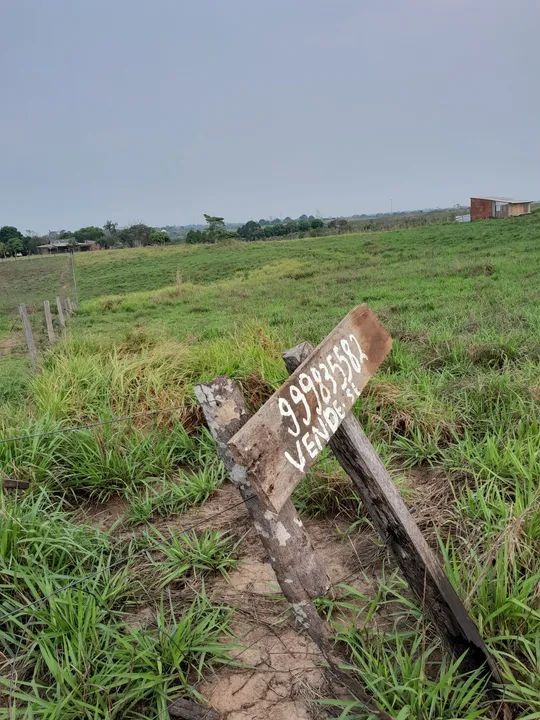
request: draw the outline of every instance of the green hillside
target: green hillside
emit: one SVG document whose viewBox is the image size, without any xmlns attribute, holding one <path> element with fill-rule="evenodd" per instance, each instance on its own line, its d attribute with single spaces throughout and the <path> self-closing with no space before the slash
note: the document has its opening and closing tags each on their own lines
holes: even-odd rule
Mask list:
<svg viewBox="0 0 540 720">
<path fill-rule="evenodd" d="M 194 685 L 210 665 L 222 663 L 225 650 L 217 642 L 229 626 L 230 612 L 200 591 L 191 610 L 179 605 L 197 642 L 187 643 L 182 661 L 147 627 L 133 641 L 121 618 L 144 603 L 167 615 L 171 568 L 178 568 L 178 555 L 156 556 L 154 524 L 204 502 L 224 479 L 193 397 L 193 384 L 225 373 L 240 381 L 251 404 L 257 408 L 286 376 L 280 353 L 303 340 L 319 341 L 353 306 L 366 301 L 394 337 L 393 349 L 354 410 L 409 502 L 433 546 L 439 546 L 447 571 L 502 669 L 518 718 L 540 718 L 540 665 L 538 591 L 540 580 L 540 312 L 540 212 L 516 219 L 299 240 L 94 252 L 75 256 L 79 306 L 66 339 L 41 355 L 41 371 L 31 379 L 20 355 L 0 358 L 0 468 L 11 476 L 32 483 L 22 502 L 0 494 L 0 512 L 12 521 L 12 530 L 0 528 L 0 651 L 18 654 L 18 718 L 166 718 L 166 700 Z M 362 568 L 379 589 L 370 599 L 347 593 L 343 604 L 358 603 L 363 617 L 373 617 L 390 605 L 397 609 L 390 628 L 367 622 L 364 636 L 348 628 L 345 639 L 354 651 L 359 674 L 380 704 L 400 718 L 490 718 L 494 712 L 478 678 L 461 676 L 458 665 L 441 664 L 441 646 L 387 563 L 379 556 Z M 339 522 L 341 535 L 370 532 L 366 522 L 358 522 L 359 501 L 334 461 L 325 456 L 298 489 L 295 500 L 303 515 Z M 22 282 L 35 303 L 57 294 L 64 279 L 60 257 L 0 262 L 3 322 L 0 339 L 9 337 Z M 79 511 L 112 498 L 125 502 L 125 514 L 111 532 L 85 528 Z M 235 564 L 243 550 L 230 539 L 211 537 L 202 576 Z M 58 584 L 94 573 L 94 580 L 80 580 L 90 593 L 66 592 L 64 600 L 27 610 L 26 604 Z M 135 415 L 135 420 L 64 432 L 68 427 Z M 150 600 L 132 582 L 138 575 L 155 589 Z M 197 567 L 192 546 L 181 549 L 187 568 Z M 53 629 L 63 622 L 74 630 L 62 641 Z M 126 560 L 118 574 L 109 568 L 118 556 Z M 9 716 L 2 710 L 2 668 L 0 655 L 0 718 Z M 86 692 L 76 684 L 81 673 L 89 679 Z M 55 538 L 44 550 L 36 537 Z M 349 717 L 368 718 L 359 707 Z M 130 674 L 135 665 L 145 684 Z M 90 657 L 101 658 L 90 671 Z M 141 543 L 150 548 L 141 560 Z"/>
</svg>

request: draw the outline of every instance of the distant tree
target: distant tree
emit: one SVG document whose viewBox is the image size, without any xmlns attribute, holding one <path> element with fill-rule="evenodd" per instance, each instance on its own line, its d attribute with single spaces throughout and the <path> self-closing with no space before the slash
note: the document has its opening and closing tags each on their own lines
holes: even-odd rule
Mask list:
<svg viewBox="0 0 540 720">
<path fill-rule="evenodd" d="M 80 243 L 87 242 L 92 242 L 99 243 L 104 236 L 104 232 L 101 228 L 94 226 L 87 226 L 79 229 L 72 234 L 76 241 Z"/>
<path fill-rule="evenodd" d="M 264 237 L 264 231 L 260 224 L 252 220 L 251 220 L 246 223 L 237 229 L 238 236 L 247 241 L 252 241 Z"/>
<path fill-rule="evenodd" d="M 103 228 L 105 234 L 112 235 L 116 235 L 117 231 L 118 223 L 110 220 L 107 220 L 104 225 Z"/>
<path fill-rule="evenodd" d="M 28 235 L 23 237 L 22 244 L 22 254 L 26 255 L 38 254 L 38 246 L 42 243 L 42 239 L 37 236 L 33 235 Z"/>
<path fill-rule="evenodd" d="M 325 226 L 323 220 L 317 218 L 313 218 L 310 223 L 311 228 L 314 229 L 319 229 Z"/>
<path fill-rule="evenodd" d="M 22 252 L 22 239 L 19 237 L 11 237 L 6 241 L 7 255 L 13 257 Z"/>
<path fill-rule="evenodd" d="M 328 228 L 335 230 L 339 233 L 345 232 L 350 229 L 349 222 L 344 218 L 335 218 L 328 222 Z"/>
<path fill-rule="evenodd" d="M 186 236 L 186 243 L 190 244 L 199 243 L 215 243 L 228 238 L 233 238 L 237 236 L 236 231 L 228 230 L 225 225 L 224 217 L 215 216 L 204 213 L 204 217 L 207 224 L 205 230 L 190 229 Z"/>
<path fill-rule="evenodd" d="M 0 241 L 5 243 L 13 238 L 18 238 L 22 239 L 23 237 L 22 233 L 14 226 L 2 226 L 0 229 Z"/>
<path fill-rule="evenodd" d="M 199 230 L 191 229 L 187 232 L 185 240 L 187 244 L 193 244 L 209 242 L 206 236 L 206 232 Z"/>
<path fill-rule="evenodd" d="M 122 244 L 128 247 L 139 247 L 149 244 L 150 233 L 152 232 L 152 228 L 144 224 L 140 223 L 122 229 L 118 233 L 118 238 Z"/>
<path fill-rule="evenodd" d="M 171 239 L 169 235 L 166 231 L 156 228 L 151 230 L 149 237 L 149 244 L 154 245 L 162 245 L 168 243 L 170 243 Z"/>
<path fill-rule="evenodd" d="M 103 235 L 99 242 L 102 247 L 107 249 L 112 247 L 119 242 L 118 233 L 117 226 L 118 228 L 118 223 L 112 221 L 107 219 L 103 226 Z"/>
<path fill-rule="evenodd" d="M 63 240 L 68 239 L 74 236 L 74 235 L 73 231 L 61 230 L 58 234 L 57 238 Z"/>
<path fill-rule="evenodd" d="M 7 253 L 7 248 L 6 243 L 5 243 L 2 241 L 0 241 L 0 258 L 5 258 Z"/>
<path fill-rule="evenodd" d="M 227 231 L 223 217 L 214 216 L 204 213 L 204 217 L 207 224 L 207 228 L 204 232 L 206 233 L 208 238 L 207 242 L 210 242 L 214 243 L 227 237 Z"/>
</svg>

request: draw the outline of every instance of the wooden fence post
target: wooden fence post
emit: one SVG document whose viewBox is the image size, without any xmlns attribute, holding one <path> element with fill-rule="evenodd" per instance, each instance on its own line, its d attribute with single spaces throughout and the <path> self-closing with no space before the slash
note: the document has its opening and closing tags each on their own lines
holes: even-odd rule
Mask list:
<svg viewBox="0 0 540 720">
<path fill-rule="evenodd" d="M 329 445 L 338 461 L 352 480 L 361 497 L 365 510 L 384 541 L 388 544 L 403 574 L 417 597 L 431 616 L 436 627 L 450 649 L 458 656 L 465 654 L 462 670 L 471 670 L 487 666 L 494 680 L 502 682 L 499 670 L 477 629 L 447 577 L 435 553 L 431 550 L 391 479 L 388 473 L 355 417 L 349 412 L 330 440 Z M 284 354 L 284 360 L 289 372 L 293 372 L 314 350 L 310 343 L 302 343 Z"/>
<path fill-rule="evenodd" d="M 220 720 L 219 715 L 212 709 L 202 705 L 190 699 L 181 698 L 174 701 L 168 706 L 168 711 L 170 716 L 182 720 Z"/>
<path fill-rule="evenodd" d="M 44 308 L 45 319 L 49 342 L 51 345 L 55 343 L 56 338 L 54 329 L 49 301 L 45 300 L 43 304 Z"/>
<path fill-rule="evenodd" d="M 64 315 L 63 311 L 61 298 L 58 295 L 56 298 L 56 303 L 59 323 L 61 328 L 62 333 L 65 331 L 66 327 Z"/>
<path fill-rule="evenodd" d="M 63 306 L 64 314 L 66 318 L 70 316 L 71 314 L 71 306 L 69 297 L 65 297 L 63 300 Z"/>
<path fill-rule="evenodd" d="M 290 500 L 283 504 L 280 512 L 276 513 L 263 494 L 257 491 L 243 466 L 235 462 L 227 444 L 229 439 L 250 419 L 240 389 L 228 377 L 219 377 L 209 384 L 195 386 L 195 394 L 201 404 L 210 429 L 217 442 L 220 455 L 228 471 L 232 482 L 239 488 L 255 527 L 265 547 L 283 593 L 291 606 L 298 624 L 318 646 L 329 667 L 330 674 L 369 709 L 371 713 L 382 720 L 394 720 L 391 716 L 375 705 L 356 675 L 343 668 L 350 662 L 345 649 L 335 644 L 329 625 L 319 614 L 313 602 L 314 597 L 328 590 L 329 582 L 325 572 L 321 570 L 308 538 Z"/>
<path fill-rule="evenodd" d="M 37 367 L 37 353 L 30 322 L 25 304 L 19 304 L 19 313 L 22 323 L 29 356 L 33 370 L 35 371 Z"/>
<path fill-rule="evenodd" d="M 238 488 L 280 584 L 287 579 L 295 578 L 312 598 L 324 595 L 330 587 L 330 582 L 327 574 L 316 555 L 291 500 L 287 502 L 278 514 L 274 513 L 259 500 L 247 477 L 245 468 L 235 462 L 227 445 L 231 437 L 243 426 L 250 416 L 239 386 L 227 377 L 221 376 L 209 383 L 195 386 L 195 394 L 200 403 L 209 428 L 217 444 L 219 454 L 226 468 L 232 483 Z"/>
</svg>

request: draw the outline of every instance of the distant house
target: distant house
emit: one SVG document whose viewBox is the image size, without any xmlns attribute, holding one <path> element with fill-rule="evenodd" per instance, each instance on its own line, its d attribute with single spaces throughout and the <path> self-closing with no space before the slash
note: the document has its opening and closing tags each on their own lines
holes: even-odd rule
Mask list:
<svg viewBox="0 0 540 720">
<path fill-rule="evenodd" d="M 38 246 L 39 254 L 50 254 L 67 253 L 73 251 L 83 251 L 96 250 L 100 247 L 97 243 L 88 241 L 84 242 L 75 242 L 74 237 L 61 239 L 50 238 L 49 242 Z"/>
<path fill-rule="evenodd" d="M 471 197 L 470 202 L 470 209 L 471 221 L 490 218 L 505 218 L 531 213 L 531 201 L 516 200 L 504 197 Z"/>
</svg>

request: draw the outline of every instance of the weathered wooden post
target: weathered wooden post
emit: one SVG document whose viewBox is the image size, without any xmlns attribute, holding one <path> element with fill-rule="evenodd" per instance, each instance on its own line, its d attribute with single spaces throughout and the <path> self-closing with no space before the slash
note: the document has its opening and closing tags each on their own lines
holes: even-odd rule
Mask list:
<svg viewBox="0 0 540 720">
<path fill-rule="evenodd" d="M 44 312 L 47 331 L 48 337 L 49 342 L 51 345 L 55 343 L 56 337 L 53 325 L 52 317 L 49 300 L 45 300 L 43 303 L 44 307 Z"/>
<path fill-rule="evenodd" d="M 73 283 L 73 287 L 75 299 L 73 306 L 76 307 L 76 299 L 78 295 L 76 276 L 75 268 L 74 253 L 73 248 L 71 248 L 70 255 L 70 262 L 72 274 Z"/>
<path fill-rule="evenodd" d="M 64 315 L 67 319 L 71 314 L 71 306 L 69 297 L 65 297 L 64 299 L 63 297 L 63 305 Z"/>
<path fill-rule="evenodd" d="M 472 670 L 486 665 L 496 682 L 501 682 L 501 677 L 497 666 L 475 625 L 448 579 L 438 559 L 427 543 L 384 466 L 356 418 L 348 412 L 328 443 L 337 460 L 350 477 L 359 493 L 366 512 L 385 543 L 389 546 L 398 565 L 411 588 L 430 616 L 448 648 L 458 657 L 464 655 L 463 670 Z M 311 355 L 314 349 L 309 343 L 303 343 L 284 353 L 284 360 L 288 370 L 292 373 Z"/>
<path fill-rule="evenodd" d="M 383 538 L 390 546 L 402 571 L 420 600 L 431 614 L 444 640 L 456 655 L 465 654 L 463 669 L 487 668 L 493 680 L 500 682 L 500 674 L 478 631 L 451 585 L 435 555 L 430 549 L 403 502 L 384 467 L 350 411 L 369 379 L 381 364 L 391 347 L 391 338 L 374 314 L 364 304 L 351 311 L 315 349 L 305 343 L 284 356 L 292 375 L 251 419 L 246 422 L 228 443 L 233 458 L 246 469 L 246 475 L 265 512 L 277 516 L 298 483 L 323 449 L 328 444 L 359 490 L 366 510 Z M 336 677 L 343 671 L 336 648 L 331 645 L 328 625 L 319 617 L 311 600 L 297 583 L 280 582 L 283 593 L 292 605 L 297 619 L 320 648 Z M 352 691 L 349 672 L 341 680 Z"/>
<path fill-rule="evenodd" d="M 19 304 L 19 314 L 22 322 L 27 348 L 33 371 L 35 371 L 37 367 L 37 353 L 30 322 L 25 304 Z"/>
<path fill-rule="evenodd" d="M 247 510 L 264 547 L 280 584 L 287 582 L 299 583 L 311 598 L 324 595 L 330 587 L 328 575 L 314 552 L 311 542 L 290 498 L 277 514 L 266 505 L 261 503 L 251 486 L 244 467 L 237 463 L 232 456 L 227 444 L 234 434 L 249 420 L 250 416 L 240 389 L 237 384 L 227 377 L 219 377 L 209 383 L 195 386 L 195 394 L 201 405 L 209 428 L 216 441 L 219 454 L 225 466 L 231 481 L 238 489 L 245 502 Z"/>
<path fill-rule="evenodd" d="M 57 296 L 56 299 L 56 303 L 58 318 L 62 333 L 65 332 L 66 327 L 61 297 Z"/>
<path fill-rule="evenodd" d="M 212 709 L 202 705 L 190 699 L 181 698 L 174 701 L 168 706 L 168 710 L 170 717 L 177 718 L 181 720 L 220 720 L 219 715 Z"/>
<path fill-rule="evenodd" d="M 195 393 L 202 407 L 209 427 L 217 443 L 219 452 L 231 479 L 243 497 L 249 514 L 265 548 L 283 593 L 291 605 L 296 619 L 302 629 L 315 641 L 328 665 L 329 672 L 335 680 L 344 686 L 356 697 L 380 720 L 394 720 L 391 716 L 376 706 L 356 676 L 343 668 L 349 660 L 343 648 L 336 647 L 329 625 L 320 616 L 313 602 L 314 598 L 325 593 L 329 586 L 328 577 L 315 554 L 310 541 L 290 499 L 284 502 L 279 512 L 275 512 L 271 504 L 253 488 L 245 468 L 235 460 L 228 446 L 229 439 L 241 429 L 250 417 L 239 387 L 227 377 L 219 377 L 210 383 L 196 386 Z"/>
</svg>

